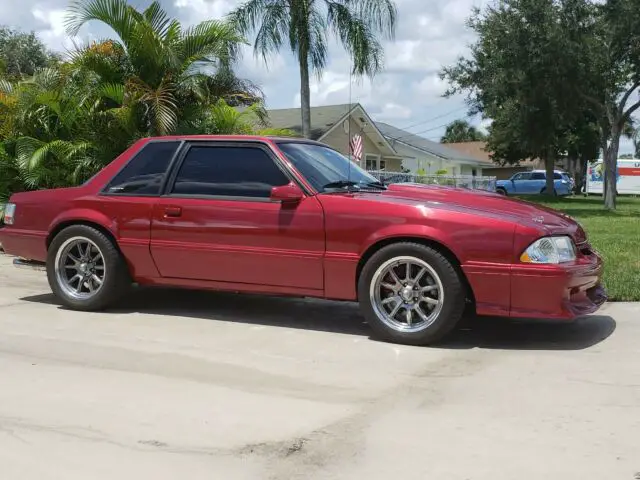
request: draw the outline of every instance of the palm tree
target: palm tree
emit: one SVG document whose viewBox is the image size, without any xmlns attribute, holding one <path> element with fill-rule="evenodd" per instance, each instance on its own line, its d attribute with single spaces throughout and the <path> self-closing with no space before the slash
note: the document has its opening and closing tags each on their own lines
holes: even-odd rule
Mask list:
<svg viewBox="0 0 640 480">
<path fill-rule="evenodd" d="M 230 19 L 242 34 L 257 32 L 254 44 L 254 52 L 262 56 L 265 62 L 270 54 L 279 50 L 286 42 L 298 60 L 300 75 L 301 110 L 303 135 L 308 138 L 311 130 L 310 119 L 310 70 L 320 76 L 328 61 L 328 32 L 332 32 L 340 41 L 351 57 L 353 65 L 352 72 L 356 75 L 374 75 L 382 68 L 383 50 L 378 38 L 380 34 L 393 39 L 397 13 L 393 0 L 249 0 L 230 14 Z"/>
<path fill-rule="evenodd" d="M 55 68 L 47 68 L 36 72 L 32 78 L 14 83 L 4 82 L 0 83 L 0 111 L 4 112 L 3 121 L 0 125 L 1 152 L 0 157 L 0 171 L 7 181 L 0 184 L 0 190 L 15 191 L 21 182 L 23 188 L 44 188 L 66 186 L 82 180 L 101 166 L 98 151 L 88 137 L 90 125 L 95 114 L 91 95 L 83 94 L 72 72 L 65 72 Z"/>
<path fill-rule="evenodd" d="M 295 132 L 287 129 L 280 129 L 268 128 L 267 113 L 262 104 L 258 103 L 253 104 L 245 108 L 239 109 L 227 104 L 224 99 L 219 99 L 215 104 L 211 106 L 202 118 L 202 123 L 192 132 L 197 134 L 202 133 L 224 135 L 238 134 L 249 135 L 276 136 L 296 136 Z"/>
<path fill-rule="evenodd" d="M 115 108 L 125 108 L 123 115 L 128 115 L 135 109 L 143 118 L 143 126 L 153 134 L 165 135 L 174 132 L 186 114 L 194 113 L 194 109 L 207 94 L 207 79 L 221 69 L 228 69 L 235 58 L 239 45 L 245 41 L 228 22 L 209 20 L 185 29 L 177 20 L 169 18 L 158 2 L 154 1 L 148 8 L 140 12 L 123 0 L 79 0 L 71 5 L 66 21 L 67 30 L 70 35 L 76 35 L 82 26 L 91 21 L 100 21 L 113 29 L 119 39 L 92 45 L 76 52 L 75 63 L 93 71 L 101 79 L 104 98 L 113 101 Z"/>
<path fill-rule="evenodd" d="M 441 143 L 456 143 L 461 142 L 482 141 L 486 139 L 486 136 L 466 120 L 458 119 L 447 125 L 444 136 L 440 139 Z"/>
</svg>

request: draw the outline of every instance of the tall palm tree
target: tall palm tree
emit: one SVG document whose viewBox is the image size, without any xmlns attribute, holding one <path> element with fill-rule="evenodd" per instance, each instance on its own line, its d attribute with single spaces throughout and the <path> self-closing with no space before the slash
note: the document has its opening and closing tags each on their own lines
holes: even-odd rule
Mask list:
<svg viewBox="0 0 640 480">
<path fill-rule="evenodd" d="M 279 50 L 286 43 L 297 58 L 300 74 L 301 111 L 303 136 L 309 137 L 311 129 L 310 120 L 310 70 L 320 76 L 328 61 L 328 32 L 333 33 L 340 41 L 351 57 L 353 66 L 352 70 L 355 75 L 374 75 L 382 68 L 383 50 L 378 38 L 380 34 L 393 39 L 397 13 L 393 0 L 249 0 L 230 14 L 230 19 L 243 35 L 256 32 L 254 51 L 266 60 L 270 54 Z"/>
<path fill-rule="evenodd" d="M 480 141 L 485 140 L 486 136 L 466 120 L 459 119 L 450 123 L 446 128 L 445 133 L 441 139 L 441 143 L 454 143 L 461 142 Z"/>
<path fill-rule="evenodd" d="M 169 18 L 156 0 L 143 11 L 138 11 L 124 0 L 77 0 L 70 6 L 66 21 L 67 30 L 70 35 L 75 36 L 81 27 L 91 21 L 99 21 L 112 28 L 118 36 L 117 40 L 92 45 L 81 50 L 76 56 L 76 62 L 92 70 L 102 79 L 105 97 L 122 107 L 129 108 L 140 106 L 151 133 L 163 135 L 174 132 L 181 120 L 181 113 L 198 104 L 198 100 L 206 94 L 206 79 L 222 68 L 228 68 L 235 57 L 239 46 L 244 40 L 228 22 L 209 20 L 183 30 L 179 21 Z"/>
</svg>

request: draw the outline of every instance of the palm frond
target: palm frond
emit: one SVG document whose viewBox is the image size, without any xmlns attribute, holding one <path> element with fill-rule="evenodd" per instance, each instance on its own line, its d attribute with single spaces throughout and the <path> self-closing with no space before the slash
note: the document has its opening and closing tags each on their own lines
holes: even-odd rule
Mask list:
<svg viewBox="0 0 640 480">
<path fill-rule="evenodd" d="M 254 45 L 254 50 L 256 54 L 260 54 L 266 63 L 270 54 L 278 51 L 283 44 L 284 40 L 289 37 L 290 25 L 290 19 L 289 10 L 286 4 L 282 2 L 278 2 L 267 5 L 263 12 L 262 23 L 258 29 Z"/>
<path fill-rule="evenodd" d="M 187 29 L 183 33 L 179 48 L 181 55 L 181 60 L 184 70 L 193 63 L 199 61 L 211 62 L 214 58 L 223 61 L 227 61 L 235 55 L 237 51 L 238 45 L 246 41 L 239 35 L 232 24 L 216 20 L 208 20 Z"/>
<path fill-rule="evenodd" d="M 121 84 L 108 83 L 100 86 L 99 90 L 99 94 L 111 100 L 117 104 L 122 105 L 125 100 L 125 86 Z"/>
<path fill-rule="evenodd" d="M 158 1 L 153 1 L 143 13 L 143 15 L 146 21 L 159 36 L 164 38 L 172 24 L 165 11 L 163 10 Z"/>
<path fill-rule="evenodd" d="M 357 75 L 367 75 L 372 76 L 379 72 L 382 66 L 383 56 L 383 50 L 373 30 L 357 13 L 341 2 L 327 2 L 328 8 L 328 17 L 329 25 L 341 41 L 343 45 L 353 59 L 353 73 Z"/>
<path fill-rule="evenodd" d="M 177 112 L 178 108 L 176 102 L 173 85 L 169 84 L 162 84 L 157 88 L 153 88 L 145 84 L 139 80 L 131 84 L 140 92 L 140 101 L 145 103 L 149 108 L 151 124 L 155 132 L 159 135 L 166 135 L 173 132 L 178 124 Z"/>
<path fill-rule="evenodd" d="M 369 28 L 376 33 L 381 33 L 385 38 L 393 39 L 395 35 L 395 29 L 397 22 L 397 8 L 395 4 L 392 0 L 343 0 L 343 4 L 347 4 L 350 10 Z"/>
<path fill-rule="evenodd" d="M 126 0 L 74 0 L 69 7 L 65 22 L 67 33 L 71 36 L 76 36 L 82 26 L 91 21 L 99 21 L 106 24 L 114 30 L 124 44 L 127 45 L 133 40 L 132 36 L 136 22 L 135 10 L 131 8 Z"/>
<path fill-rule="evenodd" d="M 275 4 L 278 3 L 284 4 L 284 0 L 276 0 L 275 2 L 272 0 L 249 0 L 241 5 L 229 14 L 227 18 L 237 31 L 241 34 L 246 35 L 251 33 L 258 29 L 258 25 L 264 23 L 262 20 L 265 12 Z"/>
<path fill-rule="evenodd" d="M 319 77 L 326 66 L 328 61 L 328 45 L 326 33 L 327 28 L 325 20 L 319 12 L 314 10 L 309 16 L 308 29 L 308 49 L 307 56 L 315 73 Z"/>
<path fill-rule="evenodd" d="M 12 83 L 5 79 L 0 78 L 0 94 L 8 95 L 12 95 L 14 91 L 14 88 Z"/>
</svg>

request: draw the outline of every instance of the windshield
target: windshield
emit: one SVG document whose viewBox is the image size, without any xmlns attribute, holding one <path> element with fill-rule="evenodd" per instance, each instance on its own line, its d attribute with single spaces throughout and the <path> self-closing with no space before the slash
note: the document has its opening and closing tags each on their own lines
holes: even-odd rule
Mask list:
<svg viewBox="0 0 640 480">
<path fill-rule="evenodd" d="M 280 149 L 286 157 L 314 188 L 318 193 L 329 189 L 379 185 L 378 181 L 360 167 L 338 152 L 328 147 L 314 144 L 289 142 L 278 143 Z"/>
</svg>

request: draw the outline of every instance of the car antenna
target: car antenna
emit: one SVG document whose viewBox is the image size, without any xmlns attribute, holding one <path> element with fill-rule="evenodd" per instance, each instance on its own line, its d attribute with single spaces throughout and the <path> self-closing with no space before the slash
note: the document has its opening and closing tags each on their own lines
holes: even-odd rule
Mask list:
<svg viewBox="0 0 640 480">
<path fill-rule="evenodd" d="M 347 119 L 348 125 L 348 151 L 349 153 L 348 158 L 349 162 L 348 169 L 348 176 L 347 180 L 350 184 L 351 180 L 351 167 L 353 151 L 351 132 L 351 114 L 352 108 L 351 104 L 352 100 L 352 72 L 351 61 L 349 67 L 349 98 Z"/>
</svg>

